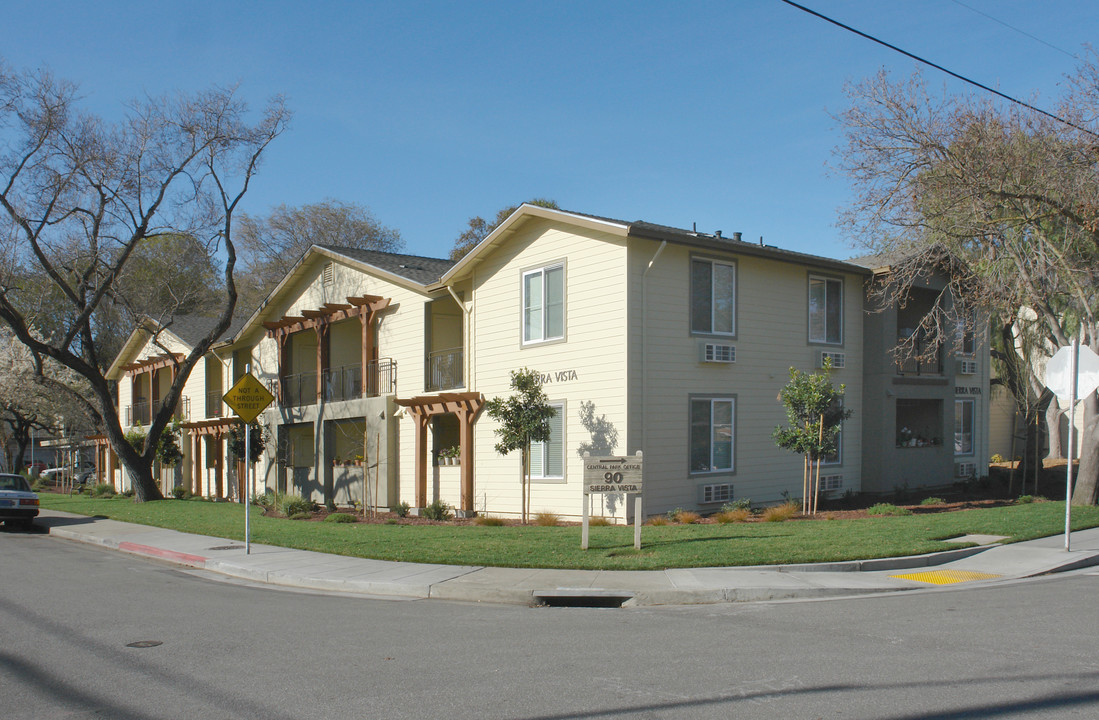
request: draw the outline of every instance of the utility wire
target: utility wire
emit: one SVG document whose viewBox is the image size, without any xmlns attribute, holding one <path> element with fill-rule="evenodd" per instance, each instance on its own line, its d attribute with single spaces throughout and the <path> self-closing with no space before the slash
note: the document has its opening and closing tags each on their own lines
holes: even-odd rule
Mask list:
<svg viewBox="0 0 1099 720">
<path fill-rule="evenodd" d="M 815 11 L 790 0 L 781 0 L 787 4 L 839 27 L 945 73 L 957 79 L 1000 97 L 1010 102 L 1021 106 L 1045 116 L 1093 137 L 1099 140 L 1099 134 L 1075 124 L 1058 116 L 1029 104 L 950 70 L 942 66 L 900 48 Z"/>
<path fill-rule="evenodd" d="M 956 4 L 984 17 L 1022 35 L 1074 59 L 1079 59 L 1077 55 L 1061 48 L 1046 41 L 1019 28 L 1013 26 L 989 14 L 958 0 L 951 0 Z"/>
</svg>

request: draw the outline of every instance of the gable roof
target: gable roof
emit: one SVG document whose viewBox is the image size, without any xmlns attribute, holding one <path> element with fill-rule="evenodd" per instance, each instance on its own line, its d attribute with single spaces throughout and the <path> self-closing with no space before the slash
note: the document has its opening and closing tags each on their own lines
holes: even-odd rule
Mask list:
<svg viewBox="0 0 1099 720">
<path fill-rule="evenodd" d="M 325 245 L 314 245 L 318 248 L 376 268 L 426 286 L 436 281 L 455 264 L 452 260 L 363 249 Z"/>
</svg>

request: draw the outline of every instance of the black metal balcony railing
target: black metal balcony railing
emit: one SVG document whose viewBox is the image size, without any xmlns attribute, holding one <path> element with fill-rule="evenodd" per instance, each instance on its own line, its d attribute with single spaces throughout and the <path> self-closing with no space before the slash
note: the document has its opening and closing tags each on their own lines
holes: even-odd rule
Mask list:
<svg viewBox="0 0 1099 720">
<path fill-rule="evenodd" d="M 283 404 L 287 406 L 298 407 L 317 404 L 317 374 L 313 372 L 302 373 L 284 376 L 281 381 L 283 390 L 282 395 Z"/>
<path fill-rule="evenodd" d="M 907 356 L 897 360 L 897 375 L 939 375 L 943 374 L 942 343 L 933 344 L 922 338 L 916 338 L 911 344 Z"/>
<path fill-rule="evenodd" d="M 324 398 L 326 402 L 348 400 L 360 397 L 362 392 L 362 365 L 348 365 L 325 370 L 323 386 L 324 392 Z"/>
<path fill-rule="evenodd" d="M 425 390 L 430 392 L 463 387 L 463 362 L 464 354 L 462 348 L 452 348 L 429 353 L 426 359 L 425 376 Z"/>
<path fill-rule="evenodd" d="M 205 410 L 205 417 L 211 418 L 222 417 L 224 414 L 224 406 L 223 399 L 224 393 L 219 390 L 211 390 L 206 393 Z"/>
<path fill-rule="evenodd" d="M 151 424 L 151 419 L 163 406 L 163 401 L 157 400 L 150 404 L 148 400 L 139 400 L 126 407 L 125 418 L 126 426 L 145 425 Z M 175 416 L 185 420 L 190 420 L 190 398 L 184 395 L 177 404 Z"/>
<path fill-rule="evenodd" d="M 370 362 L 367 366 L 366 386 L 365 397 L 376 397 L 395 394 L 396 390 L 396 382 L 397 366 L 396 362 L 389 358 L 383 358 Z"/>
</svg>

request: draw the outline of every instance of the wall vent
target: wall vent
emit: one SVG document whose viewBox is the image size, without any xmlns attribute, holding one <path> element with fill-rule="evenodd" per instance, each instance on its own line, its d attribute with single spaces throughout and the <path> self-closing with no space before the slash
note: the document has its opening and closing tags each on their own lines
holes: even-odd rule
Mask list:
<svg viewBox="0 0 1099 720">
<path fill-rule="evenodd" d="M 976 465 L 972 462 L 955 463 L 955 477 L 962 478 L 968 478 L 973 476 L 976 471 Z"/>
<path fill-rule="evenodd" d="M 323 269 L 323 284 L 326 286 L 330 286 L 334 284 L 334 262 L 327 262 Z"/>
<path fill-rule="evenodd" d="M 959 363 L 959 374 L 966 375 L 973 375 L 977 373 L 978 369 L 978 364 L 976 360 L 961 360 Z"/>
<path fill-rule="evenodd" d="M 821 492 L 827 492 L 841 490 L 843 487 L 843 476 L 836 474 L 832 475 L 821 476 L 819 479 L 819 488 Z"/>
<path fill-rule="evenodd" d="M 819 362 L 819 367 L 824 367 L 825 361 L 829 358 L 833 369 L 841 369 L 845 368 L 845 353 L 832 351 L 822 351 Z"/>
<path fill-rule="evenodd" d="M 718 484 L 709 484 L 700 486 L 700 503 L 721 503 L 730 502 L 733 498 L 733 484 L 729 483 L 720 483 Z"/>
<path fill-rule="evenodd" d="M 733 345 L 718 343 L 703 343 L 701 346 L 700 361 L 710 363 L 734 363 L 736 358 L 736 349 Z"/>
</svg>

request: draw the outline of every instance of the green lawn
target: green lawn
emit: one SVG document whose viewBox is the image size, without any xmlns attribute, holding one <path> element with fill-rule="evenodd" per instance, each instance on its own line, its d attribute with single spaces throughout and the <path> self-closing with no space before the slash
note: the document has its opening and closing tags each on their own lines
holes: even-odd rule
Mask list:
<svg viewBox="0 0 1099 720">
<path fill-rule="evenodd" d="M 941 539 L 972 533 L 1002 535 L 1018 541 L 1063 533 L 1064 505 L 1055 501 L 1021 505 L 933 514 L 851 520 L 827 520 L 642 527 L 642 551 L 633 549 L 633 527 L 591 527 L 590 550 L 580 550 L 580 527 L 513 527 L 340 524 L 299 521 L 264 517 L 253 507 L 252 542 L 385 560 L 468 565 L 590 569 L 645 570 L 681 567 L 732 566 L 821 562 L 926 553 L 960 546 L 941 543 Z M 173 500 L 138 504 L 127 498 L 97 499 L 41 493 L 41 507 L 243 541 L 244 526 L 243 509 L 237 504 Z M 1073 529 L 1099 526 L 1099 507 L 1073 508 Z"/>
</svg>

